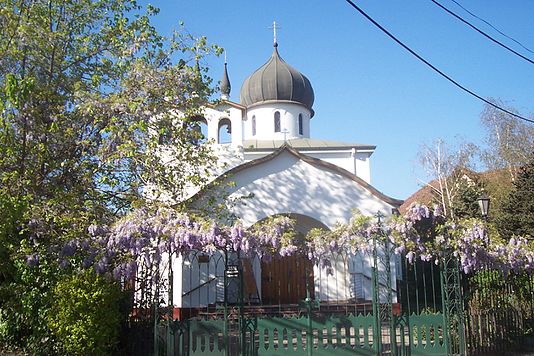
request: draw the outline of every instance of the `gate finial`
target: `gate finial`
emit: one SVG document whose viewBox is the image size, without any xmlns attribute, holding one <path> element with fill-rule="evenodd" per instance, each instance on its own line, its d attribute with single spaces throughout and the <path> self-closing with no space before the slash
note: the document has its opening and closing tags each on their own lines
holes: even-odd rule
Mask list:
<svg viewBox="0 0 534 356">
<path fill-rule="evenodd" d="M 377 214 L 376 212 L 375 216 L 377 219 L 378 224 L 381 224 L 382 220 L 383 217 L 384 219 L 384 215 L 381 211 L 377 211 Z"/>
</svg>

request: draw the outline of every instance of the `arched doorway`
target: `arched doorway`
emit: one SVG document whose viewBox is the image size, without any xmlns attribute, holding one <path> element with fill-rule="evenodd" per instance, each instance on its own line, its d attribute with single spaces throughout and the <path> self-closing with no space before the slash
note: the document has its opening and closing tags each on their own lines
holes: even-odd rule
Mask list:
<svg viewBox="0 0 534 356">
<path fill-rule="evenodd" d="M 300 303 L 306 298 L 308 289 L 311 298 L 314 298 L 314 270 L 312 262 L 306 256 L 298 255 L 267 259 L 261 260 L 261 301 L 263 305 L 295 305 Z M 303 236 L 307 234 L 311 229 L 316 228 L 328 229 L 323 223 L 311 217 L 299 214 L 285 214 L 296 221 L 295 229 L 297 233 Z"/>
</svg>

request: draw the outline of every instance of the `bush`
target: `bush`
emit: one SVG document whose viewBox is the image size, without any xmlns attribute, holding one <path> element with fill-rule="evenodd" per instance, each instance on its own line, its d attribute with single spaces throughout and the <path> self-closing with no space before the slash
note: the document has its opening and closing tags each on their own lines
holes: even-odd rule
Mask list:
<svg viewBox="0 0 534 356">
<path fill-rule="evenodd" d="M 122 297 L 122 293 L 118 284 L 91 271 L 84 271 L 83 273 L 69 276 L 58 282 L 54 289 L 52 306 L 46 319 L 50 328 L 61 343 L 65 352 L 74 355 L 110 355 L 117 344 L 119 337 L 121 321 L 120 305 Z"/>
</svg>

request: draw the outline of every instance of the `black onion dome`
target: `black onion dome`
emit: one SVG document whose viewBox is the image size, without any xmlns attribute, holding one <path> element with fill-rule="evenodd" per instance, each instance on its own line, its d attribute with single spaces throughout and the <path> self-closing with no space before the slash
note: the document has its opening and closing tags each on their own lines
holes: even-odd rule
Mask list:
<svg viewBox="0 0 534 356">
<path fill-rule="evenodd" d="M 247 107 L 257 104 L 272 101 L 287 101 L 300 103 L 311 110 L 314 100 L 314 92 L 310 82 L 303 74 L 286 63 L 280 56 L 277 49 L 276 43 L 271 57 L 268 61 L 245 80 L 241 88 L 240 97 L 241 104 Z"/>
</svg>

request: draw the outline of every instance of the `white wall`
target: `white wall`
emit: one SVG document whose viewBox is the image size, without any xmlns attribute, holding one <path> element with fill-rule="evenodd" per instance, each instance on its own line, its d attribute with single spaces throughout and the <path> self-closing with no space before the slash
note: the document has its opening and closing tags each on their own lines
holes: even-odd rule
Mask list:
<svg viewBox="0 0 534 356">
<path fill-rule="evenodd" d="M 355 174 L 371 185 L 370 159 L 370 155 L 371 157 L 372 152 L 355 152 L 353 159 L 355 163 L 356 170 Z"/>
<path fill-rule="evenodd" d="M 312 218 L 332 229 L 337 222 L 347 223 L 352 215 L 352 211 L 355 207 L 364 215 L 373 215 L 380 210 L 385 216 L 390 215 L 393 206 L 383 201 L 356 182 L 331 170 L 314 166 L 301 160 L 289 152 L 285 151 L 272 159 L 234 174 L 228 180 L 235 182 L 234 186 L 225 188 L 233 199 L 253 193 L 253 197 L 235 205 L 232 209 L 235 214 L 242 219 L 244 226 L 247 227 L 269 216 L 288 213 L 299 214 Z M 314 268 L 316 298 L 325 301 L 345 300 L 354 297 L 352 277 L 356 274 L 361 274 L 363 283 L 364 298 L 370 299 L 371 256 L 354 255 L 345 260 L 335 260 L 330 270 L 318 267 Z M 210 279 L 209 271 L 203 272 L 195 265 L 185 265 L 183 273 L 184 292 Z M 216 299 L 216 284 L 188 294 L 179 305 L 191 307 L 191 301 L 197 300 L 201 303 L 214 303 Z M 261 272 L 258 264 L 253 267 L 257 285 L 261 296 Z M 391 267 L 393 288 L 395 280 L 395 264 L 393 260 Z"/>
<path fill-rule="evenodd" d="M 311 112 L 305 107 L 301 105 L 293 103 L 277 103 L 275 104 L 264 104 L 252 107 L 247 110 L 246 119 L 244 122 L 243 136 L 245 140 L 249 139 L 270 140 L 283 140 L 285 135 L 281 132 L 277 133 L 274 132 L 274 114 L 276 111 L 280 112 L 281 122 L 281 131 L 287 130 L 286 139 L 297 138 L 310 138 L 310 122 Z M 303 134 L 299 135 L 298 124 L 298 115 L 302 113 L 303 121 Z M 256 135 L 252 136 L 252 119 L 254 115 L 256 118 Z"/>
<path fill-rule="evenodd" d="M 372 152 L 367 150 L 365 151 L 360 151 L 349 149 L 341 149 L 339 150 L 328 150 L 306 151 L 302 154 L 325 161 L 333 164 L 348 171 L 349 172 L 356 175 L 371 185 L 370 162 L 370 156 Z M 251 161 L 265 156 L 273 152 L 270 151 L 257 152 L 243 152 L 245 161 Z"/>
<path fill-rule="evenodd" d="M 320 169 L 303 161 L 286 151 L 271 160 L 239 172 L 228 178 L 235 182 L 235 186 L 230 189 L 231 197 L 236 198 L 252 193 L 255 198 L 246 200 L 246 205 L 238 204 L 233 208 L 235 214 L 241 218 L 246 226 L 250 226 L 257 221 L 272 215 L 291 212 L 309 216 L 332 228 L 337 221 L 346 222 L 350 219 L 353 208 L 358 208 L 363 214 L 373 215 L 380 210 L 386 215 L 390 214 L 393 207 L 379 198 L 357 183 L 333 171 Z"/>
<path fill-rule="evenodd" d="M 229 119 L 231 123 L 231 128 L 232 132 L 231 137 L 231 142 L 232 146 L 237 146 L 242 145 L 243 137 L 243 129 L 242 120 L 244 111 L 226 104 L 222 104 L 216 108 L 205 108 L 203 111 L 204 118 L 206 119 L 208 126 L 208 138 L 214 142 L 219 144 L 219 122 L 224 119 Z"/>
</svg>

